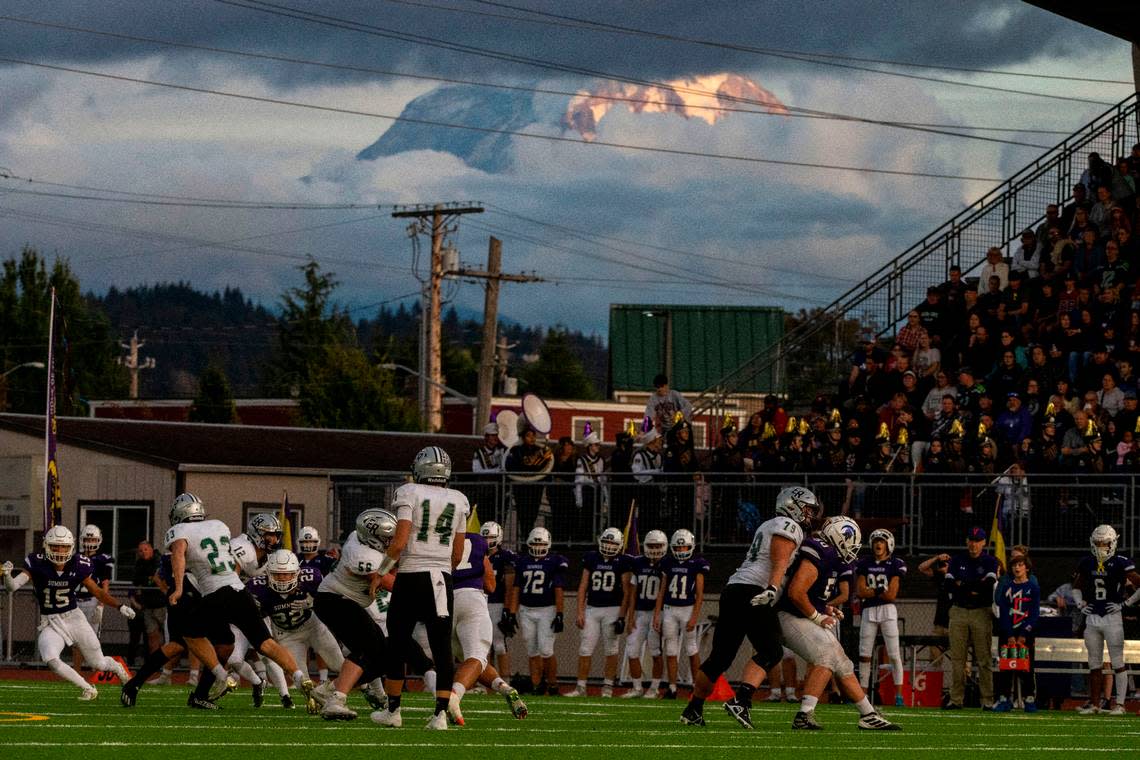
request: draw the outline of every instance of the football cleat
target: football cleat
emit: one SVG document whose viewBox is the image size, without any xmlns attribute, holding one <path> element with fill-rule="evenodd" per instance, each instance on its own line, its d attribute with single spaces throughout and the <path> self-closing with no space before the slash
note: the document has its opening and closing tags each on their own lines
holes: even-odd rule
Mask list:
<svg viewBox="0 0 1140 760">
<path fill-rule="evenodd" d="M 425 727 L 428 730 L 448 730 L 448 717 L 445 710 L 444 712 L 435 713 L 427 723 Z"/>
<path fill-rule="evenodd" d="M 1024 704 L 1024 711 L 1027 713 L 1036 713 L 1038 709 L 1035 699 L 1031 697 L 1025 699 Z"/>
<path fill-rule="evenodd" d="M 92 701 L 98 698 L 98 691 L 93 687 L 84 689 L 78 699 L 81 701 Z"/>
<path fill-rule="evenodd" d="M 508 693 L 504 695 L 512 715 L 517 719 L 524 719 L 528 713 L 528 709 L 516 689 L 511 689 Z"/>
<path fill-rule="evenodd" d="M 397 728 L 402 727 L 402 717 L 398 708 L 394 713 L 386 709 L 385 710 L 375 711 L 371 713 L 370 718 L 373 722 L 381 726 Z"/>
<path fill-rule="evenodd" d="M 266 683 L 264 680 L 258 684 L 252 686 L 252 700 L 254 708 L 259 708 L 263 705 L 264 699 L 264 695 L 266 688 Z"/>
<path fill-rule="evenodd" d="M 690 705 L 687 705 L 680 715 L 680 722 L 685 725 L 699 726 L 703 727 L 707 725 L 703 715 L 703 711 L 698 708 L 694 708 Z"/>
<path fill-rule="evenodd" d="M 650 688 L 645 690 L 645 692 L 642 697 L 644 699 L 660 699 L 661 697 L 659 689 L 654 689 Z"/>
<path fill-rule="evenodd" d="M 636 685 L 621 696 L 624 698 L 635 698 L 642 697 L 645 693 L 644 689 L 640 685 Z"/>
<path fill-rule="evenodd" d="M 1088 702 L 1077 708 L 1078 714 L 1083 715 L 1097 714 L 1100 711 L 1099 708 L 1090 702 Z"/>
<path fill-rule="evenodd" d="M 139 687 L 132 685 L 128 683 L 121 688 L 120 701 L 123 706 L 129 708 L 134 707 L 136 703 Z"/>
<path fill-rule="evenodd" d="M 675 686 L 670 686 L 663 695 L 662 699 L 672 700 L 676 700 L 678 697 L 678 692 Z"/>
<path fill-rule="evenodd" d="M 1127 714 L 1125 709 L 1123 705 L 1119 704 L 1114 704 L 1111 708 L 1106 711 L 1102 709 L 1102 713 L 1112 716 L 1122 716 Z"/>
<path fill-rule="evenodd" d="M 561 694 L 560 690 L 556 683 L 552 683 L 547 688 L 547 696 L 560 696 Z"/>
<path fill-rule="evenodd" d="M 1012 702 L 1005 697 L 1001 697 L 993 706 L 992 711 L 994 712 L 1003 713 L 1012 711 L 1013 707 Z"/>
<path fill-rule="evenodd" d="M 333 682 L 327 681 L 311 690 L 310 696 L 318 705 L 322 707 L 328 698 L 333 694 L 334 690 Z"/>
<path fill-rule="evenodd" d="M 326 700 L 321 710 L 320 714 L 325 720 L 334 721 L 347 721 L 356 719 L 358 717 L 357 713 L 346 706 L 346 700 L 345 695 L 333 692 Z"/>
<path fill-rule="evenodd" d="M 366 685 L 360 689 L 363 696 L 370 706 L 375 710 L 382 710 L 386 707 L 387 701 L 387 697 L 382 691 L 378 693 L 374 691 L 371 685 Z M 314 692 L 314 697 L 324 686 L 322 683 L 322 687 L 318 687 Z"/>
<path fill-rule="evenodd" d="M 198 671 L 192 671 L 189 676 L 186 685 L 190 687 L 197 687 L 199 678 Z"/>
<path fill-rule="evenodd" d="M 897 693 L 895 700 L 895 707 L 904 707 L 905 705 L 903 697 L 901 693 Z"/>
<path fill-rule="evenodd" d="M 152 686 L 169 685 L 172 683 L 171 676 L 165 673 L 164 673 L 153 680 L 147 682 L 147 685 Z"/>
<path fill-rule="evenodd" d="M 749 706 L 739 702 L 735 697 L 724 703 L 724 708 L 744 729 L 755 729 L 751 719 Z"/>
<path fill-rule="evenodd" d="M 796 730 L 821 730 L 824 728 L 815 720 L 814 711 L 810 712 L 798 711 L 792 723 L 792 728 Z M 860 725 L 863 723 L 861 719 Z"/>
<path fill-rule="evenodd" d="M 203 699 L 192 693 L 188 696 L 187 706 L 194 709 L 211 710 L 220 710 L 221 708 L 215 703 L 207 699 Z"/>
<path fill-rule="evenodd" d="M 280 700 L 282 708 L 287 710 L 291 710 L 295 709 L 295 705 L 290 695 L 286 693 L 285 695 L 281 695 Z"/>
<path fill-rule="evenodd" d="M 578 685 L 571 691 L 564 694 L 563 696 L 568 697 L 574 698 L 587 696 L 587 692 L 585 687 Z"/>
<path fill-rule="evenodd" d="M 948 701 L 941 706 L 942 710 L 952 711 L 953 710 L 959 710 L 963 709 L 962 705 L 949 701 Z"/>
<path fill-rule="evenodd" d="M 600 696 L 603 698 L 613 698 L 613 687 L 604 685 L 601 690 Z"/>
<path fill-rule="evenodd" d="M 778 703 L 783 701 L 783 698 L 781 690 L 777 688 L 773 688 L 770 692 L 767 698 L 766 702 L 771 702 Z"/>
<path fill-rule="evenodd" d="M 238 686 L 237 681 L 232 676 L 228 676 L 224 681 L 216 681 L 211 688 L 208 695 L 207 700 L 211 702 L 215 702 L 235 690 Z"/>
<path fill-rule="evenodd" d="M 452 725 L 465 726 L 465 720 L 462 714 L 458 695 L 452 692 L 449 698 L 447 710 L 446 711 L 448 719 Z"/>
<path fill-rule="evenodd" d="M 885 719 L 882 715 L 876 712 L 872 712 L 861 717 L 858 722 L 858 728 L 866 730 L 874 730 L 895 731 L 902 730 L 898 726 Z"/>
</svg>

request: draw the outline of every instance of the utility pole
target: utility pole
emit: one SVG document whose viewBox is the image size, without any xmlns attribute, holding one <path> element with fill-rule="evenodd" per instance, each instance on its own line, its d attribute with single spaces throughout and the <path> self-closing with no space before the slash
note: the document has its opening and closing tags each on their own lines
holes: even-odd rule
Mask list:
<svg viewBox="0 0 1140 760">
<path fill-rule="evenodd" d="M 121 347 L 129 352 L 125 357 L 118 357 L 118 362 L 127 368 L 131 375 L 129 398 L 134 399 L 139 398 L 139 374 L 141 370 L 152 369 L 156 366 L 155 358 L 150 357 L 140 363 L 139 350 L 145 345 L 145 341 L 140 341 L 135 330 L 129 343 L 122 343 Z"/>
<path fill-rule="evenodd" d="M 395 218 L 412 218 L 418 220 L 411 228 L 415 234 L 429 231 L 431 238 L 431 256 L 428 281 L 426 285 L 428 300 L 426 312 L 422 312 L 422 318 L 426 320 L 427 328 L 422 333 L 427 342 L 421 373 L 426 383 L 421 383 L 421 397 L 425 402 L 421 411 L 425 427 L 428 432 L 439 431 L 442 426 L 442 400 L 441 319 L 441 287 L 444 276 L 455 273 L 443 271 L 443 246 L 445 235 L 454 230 L 448 227 L 453 218 L 466 214 L 484 212 L 481 205 L 436 204 L 429 207 L 423 205 L 396 211 L 391 215 Z"/>
</svg>

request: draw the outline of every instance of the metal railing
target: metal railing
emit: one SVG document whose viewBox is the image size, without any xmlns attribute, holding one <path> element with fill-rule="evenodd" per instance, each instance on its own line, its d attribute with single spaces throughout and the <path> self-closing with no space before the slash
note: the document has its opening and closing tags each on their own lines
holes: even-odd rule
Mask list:
<svg viewBox="0 0 1140 760">
<path fill-rule="evenodd" d="M 761 348 L 753 357 L 705 391 L 694 401 L 695 410 L 718 412 L 727 406 L 728 397 L 774 368 L 778 389 L 784 387 L 781 378 L 791 376 L 788 367 L 812 337 L 834 331 L 844 320 L 853 320 L 881 335 L 892 332 L 909 310 L 924 299 L 926 288 L 946 281 L 950 265 L 961 265 L 964 275 L 981 266 L 990 246 L 1004 247 L 1018 240 L 1021 231 L 1042 222 L 1047 204 L 1065 202 L 1085 167 L 1088 152 L 1098 152 L 1110 162 L 1128 153 L 1140 134 L 1140 115 L 1135 94 L 1112 107 L 884 265 L 825 307 L 820 314 L 789 331 L 777 343 Z M 749 407 L 760 402 L 736 399 L 732 408 Z"/>
</svg>

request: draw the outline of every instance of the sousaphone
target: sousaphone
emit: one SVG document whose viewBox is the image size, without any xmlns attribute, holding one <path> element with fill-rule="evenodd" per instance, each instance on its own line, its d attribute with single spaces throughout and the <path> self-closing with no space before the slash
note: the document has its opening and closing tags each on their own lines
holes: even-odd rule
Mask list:
<svg viewBox="0 0 1140 760">
<path fill-rule="evenodd" d="M 552 428 L 552 419 L 547 405 L 540 397 L 530 392 L 523 396 L 520 411 L 506 410 L 500 411 L 495 420 L 500 428 L 500 439 L 505 445 L 513 446 L 520 440 L 528 428 L 535 430 L 541 436 L 547 436 Z M 509 475 L 512 480 L 518 482 L 538 481 L 552 470 L 554 461 L 552 452 L 543 446 L 543 460 L 542 469 L 529 475 Z M 511 444 L 503 437 L 503 430 L 513 421 L 514 428 L 511 432 Z"/>
</svg>

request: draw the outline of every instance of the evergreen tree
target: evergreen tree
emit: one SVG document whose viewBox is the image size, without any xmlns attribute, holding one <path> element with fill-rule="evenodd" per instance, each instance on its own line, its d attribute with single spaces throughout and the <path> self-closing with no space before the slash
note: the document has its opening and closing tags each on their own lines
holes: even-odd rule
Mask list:
<svg viewBox="0 0 1140 760">
<path fill-rule="evenodd" d="M 301 386 L 299 403 L 303 422 L 314 427 L 365 430 L 410 431 L 418 429 L 418 420 L 413 404 L 395 394 L 392 373 L 372 364 L 362 350 L 354 346 L 332 345 L 323 352 L 323 360 L 311 370 L 305 383 Z"/>
<path fill-rule="evenodd" d="M 223 369 L 211 361 L 199 380 L 199 389 L 189 411 L 189 421 L 222 424 L 229 424 L 238 422 L 236 407 L 229 382 Z"/>
<path fill-rule="evenodd" d="M 581 360 L 571 348 L 569 333 L 563 328 L 550 328 L 541 346 L 537 361 L 524 367 L 521 374 L 526 390 L 547 398 L 570 399 L 597 399 L 599 394 L 586 375 Z"/>
</svg>

